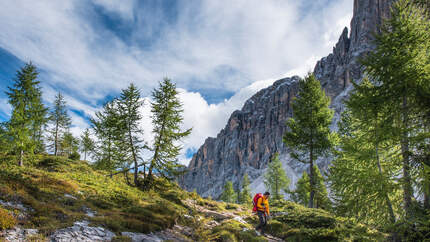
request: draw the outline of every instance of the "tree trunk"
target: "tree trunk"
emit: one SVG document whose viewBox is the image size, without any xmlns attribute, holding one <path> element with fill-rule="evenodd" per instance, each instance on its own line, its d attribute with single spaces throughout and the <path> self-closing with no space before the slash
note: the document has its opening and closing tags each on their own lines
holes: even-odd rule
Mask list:
<svg viewBox="0 0 430 242">
<path fill-rule="evenodd" d="M 58 148 L 58 128 L 59 124 L 58 123 L 58 119 L 56 122 L 54 138 L 54 155 L 57 156 Z"/>
<path fill-rule="evenodd" d="M 406 214 L 406 219 L 411 219 L 412 214 L 410 210 L 411 210 L 412 196 L 412 189 L 410 171 L 411 167 L 410 166 L 409 143 L 408 130 L 409 120 L 408 108 L 407 106 L 408 104 L 406 95 L 403 96 L 402 113 L 402 121 L 403 125 L 402 129 L 401 146 L 401 150 L 403 161 L 403 186 L 404 194 L 403 192 L 404 200 L 404 207 Z"/>
<path fill-rule="evenodd" d="M 24 153 L 22 149 L 20 150 L 19 161 L 19 166 L 21 166 L 22 168 L 23 164 L 23 153 Z"/>
<path fill-rule="evenodd" d="M 134 145 L 133 143 L 131 129 L 129 123 L 128 127 L 129 139 L 129 143 L 132 153 L 134 165 L 134 180 L 135 186 L 139 186 L 140 184 L 138 180 L 138 165 L 137 158 Z"/>
<path fill-rule="evenodd" d="M 310 179 L 310 193 L 309 204 L 309 208 L 313 208 L 314 206 L 314 193 L 315 195 L 314 186 L 314 176 L 313 159 L 313 146 L 311 141 L 310 152 L 310 173 L 309 177 Z"/>
</svg>

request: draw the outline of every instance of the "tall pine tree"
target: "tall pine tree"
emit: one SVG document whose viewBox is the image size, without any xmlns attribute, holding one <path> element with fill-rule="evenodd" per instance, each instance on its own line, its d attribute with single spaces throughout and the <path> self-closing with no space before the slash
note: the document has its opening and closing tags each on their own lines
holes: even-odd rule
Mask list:
<svg viewBox="0 0 430 242">
<path fill-rule="evenodd" d="M 371 79 L 380 90 L 378 94 L 380 99 L 379 105 L 392 108 L 387 113 L 387 120 L 391 120 L 391 126 L 393 130 L 391 140 L 401 146 L 402 169 L 403 203 L 406 217 L 409 221 L 413 216 L 412 200 L 414 192 L 413 187 L 413 177 L 416 172 L 411 162 L 411 155 L 422 137 L 423 129 L 418 115 L 423 112 L 417 107 L 421 90 L 427 90 L 430 83 L 430 23 L 423 9 L 414 5 L 412 0 L 398 0 L 393 5 L 391 16 L 382 27 L 381 34 L 376 37 L 376 49 L 366 57 L 363 63 Z"/>
<path fill-rule="evenodd" d="M 293 118 L 290 118 L 287 122 L 288 131 L 285 134 L 283 139 L 285 144 L 292 148 L 291 156 L 295 159 L 301 162 L 309 164 L 310 192 L 309 207 L 314 207 L 315 185 L 314 162 L 320 156 L 329 152 L 333 146 L 335 140 L 334 135 L 330 130 L 330 126 L 333 115 L 333 111 L 329 108 L 330 100 L 321 88 L 320 84 L 313 74 L 309 74 L 305 79 L 299 81 L 299 89 L 297 95 L 292 104 L 293 110 Z"/>
<path fill-rule="evenodd" d="M 183 120 L 182 114 L 183 112 L 182 105 L 179 99 L 175 84 L 168 79 L 166 77 L 160 84 L 158 89 L 155 89 L 152 93 L 153 102 L 151 104 L 151 108 L 154 138 L 154 144 L 152 148 L 153 152 L 154 152 L 149 165 L 148 174 L 145 180 L 145 187 L 148 189 L 152 187 L 153 175 L 155 169 L 159 175 L 170 179 L 178 175 L 178 172 L 181 172 L 181 165 L 180 165 L 177 157 L 182 147 L 178 142 L 191 133 L 191 129 L 189 129 L 182 131 L 180 126 Z"/>
<path fill-rule="evenodd" d="M 9 99 L 9 103 L 12 107 L 12 113 L 10 121 L 8 123 L 9 136 L 11 137 L 11 143 L 14 153 L 18 155 L 19 165 L 23 165 L 24 154 L 26 153 L 30 155 L 36 151 L 40 151 L 43 147 L 42 138 L 42 129 L 46 122 L 46 109 L 43 104 L 41 98 L 42 93 L 37 80 L 38 73 L 35 66 L 30 62 L 18 71 L 13 87 L 9 87 L 9 91 L 6 93 Z"/>
<path fill-rule="evenodd" d="M 93 139 L 91 138 L 89 128 L 85 129 L 80 138 L 80 151 L 84 153 L 84 160 L 87 160 L 87 155 L 92 153 L 93 152 L 94 152 L 95 147 L 95 143 Z"/>
<path fill-rule="evenodd" d="M 124 130 L 120 131 L 123 135 L 123 146 L 125 150 L 124 152 L 127 157 L 126 159 L 131 160 L 134 165 L 134 182 L 137 187 L 139 185 L 138 174 L 138 168 L 140 165 L 141 160 L 140 153 L 144 147 L 142 138 L 143 134 L 143 131 L 140 126 L 140 122 L 143 116 L 139 113 L 143 103 L 140 92 L 134 84 L 130 84 L 127 89 L 122 90 L 122 92 L 118 100 L 118 106 L 120 114 L 120 127 Z"/>
<path fill-rule="evenodd" d="M 102 110 L 96 113 L 96 117 L 91 119 L 92 126 L 97 137 L 96 153 L 96 167 L 109 171 L 112 177 L 114 171 L 121 168 L 124 168 L 124 157 L 125 159 L 123 144 L 122 140 L 124 140 L 122 129 L 120 127 L 119 129 L 121 117 L 118 110 L 117 100 L 115 100 L 105 103 Z"/>
<path fill-rule="evenodd" d="M 61 138 L 68 132 L 71 125 L 71 119 L 67 112 L 66 102 L 63 95 L 59 91 L 55 98 L 54 106 L 50 113 L 49 118 L 50 127 L 49 132 L 48 140 L 50 143 L 49 147 L 54 150 L 54 155 L 57 156 L 59 152 L 61 143 Z"/>
</svg>

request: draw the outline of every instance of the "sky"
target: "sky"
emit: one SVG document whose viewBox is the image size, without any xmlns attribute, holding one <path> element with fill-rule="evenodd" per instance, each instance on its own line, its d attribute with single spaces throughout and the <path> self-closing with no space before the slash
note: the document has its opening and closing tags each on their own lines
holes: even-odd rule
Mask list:
<svg viewBox="0 0 430 242">
<path fill-rule="evenodd" d="M 231 112 L 242 107 L 245 101 L 262 88 L 268 87 L 277 79 L 294 75 L 303 76 L 314 68 L 317 61 L 331 52 L 344 27 L 348 27 L 352 16 L 353 0 L 347 0 L 184 0 L 66 0 L 62 1 L 52 0 L 29 1 L 25 0 L 1 0 L 0 8 L 0 122 L 9 119 L 11 109 L 4 92 L 11 86 L 17 70 L 30 61 L 38 67 L 44 102 L 50 108 L 57 92 L 61 92 L 65 97 L 72 120 L 72 132 L 76 137 L 86 128 L 90 127 L 89 121 L 105 102 L 116 96 L 131 83 L 137 84 L 146 103 L 141 110 L 145 120 L 141 123 L 146 141 L 152 140 L 150 114 L 151 92 L 165 76 L 170 78 L 177 86 L 184 110 L 183 128 L 193 128 L 193 133 L 182 142 L 183 150 L 180 157 L 181 163 L 186 164 L 208 136 L 214 137 L 225 126 Z"/>
</svg>

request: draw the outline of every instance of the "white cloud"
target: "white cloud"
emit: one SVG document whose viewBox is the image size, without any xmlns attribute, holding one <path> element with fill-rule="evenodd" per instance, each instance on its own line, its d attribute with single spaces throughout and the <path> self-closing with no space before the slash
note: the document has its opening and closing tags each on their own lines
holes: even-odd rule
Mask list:
<svg viewBox="0 0 430 242">
<path fill-rule="evenodd" d="M 135 0 L 120 0 L 122 1 L 114 0 L 93 0 L 94 3 L 102 7 L 107 11 L 113 13 L 115 13 L 126 19 L 132 19 L 134 15 L 133 10 L 135 6 Z"/>
<path fill-rule="evenodd" d="M 6 98 L 0 98 L 0 112 L 4 114 L 6 116 L 10 116 L 11 114 L 11 107 Z"/>
<path fill-rule="evenodd" d="M 263 87 L 269 85 L 274 81 L 253 82 L 271 77 L 283 77 L 297 74 L 302 75 L 311 70 L 319 58 L 328 54 L 351 16 L 353 3 L 349 0 L 316 1 L 309 5 L 317 5 L 318 9 L 302 9 L 307 1 L 263 1 L 254 0 L 220 1 L 178 2 L 176 19 L 170 24 L 160 12 L 139 8 L 136 0 L 118 1 L 109 0 L 77 1 L 48 1 L 0 0 L 0 46 L 24 61 L 31 60 L 44 71 L 46 79 L 42 82 L 45 99 L 51 103 L 58 87 L 64 90 L 69 107 L 91 116 L 99 109 L 98 104 L 108 95 L 116 94 L 130 82 L 136 82 L 146 97 L 163 77 L 168 76 L 177 83 L 184 105 L 185 127 L 194 127 L 193 133 L 186 141 L 186 147 L 198 147 L 207 136 L 215 136 L 225 124 L 232 111 L 241 107 L 246 99 Z M 93 2 L 107 13 L 121 16 L 129 31 L 116 33 L 100 22 L 90 6 Z M 223 89 L 237 94 L 217 104 L 208 104 L 199 92 L 186 90 L 212 89 Z M 74 114 L 75 134 L 87 127 L 85 120 Z M 145 119 L 143 125 L 147 131 L 150 125 L 149 119 Z M 6 104 L 0 103 L 0 110 L 7 110 Z M 149 112 L 149 104 L 143 109 Z M 233 71 L 226 74 L 224 69 Z"/>
</svg>

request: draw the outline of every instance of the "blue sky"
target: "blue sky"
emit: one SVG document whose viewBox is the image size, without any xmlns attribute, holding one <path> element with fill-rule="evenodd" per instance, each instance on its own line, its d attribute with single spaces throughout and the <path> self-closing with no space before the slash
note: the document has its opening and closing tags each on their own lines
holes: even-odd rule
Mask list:
<svg viewBox="0 0 430 242">
<path fill-rule="evenodd" d="M 66 1 L 44 0 L 35 1 L 17 0 L 2 0 L 0 6 L 0 120 L 8 119 L 10 109 L 4 92 L 11 83 L 17 69 L 30 60 L 39 68 L 44 101 L 50 106 L 56 92 L 61 91 L 65 95 L 73 122 L 72 132 L 77 135 L 88 126 L 88 119 L 100 108 L 102 103 L 116 95 L 132 81 L 141 89 L 147 104 L 142 110 L 146 118 L 142 123 L 146 140 L 151 141 L 151 125 L 149 119 L 149 94 L 163 77 L 171 78 L 180 90 L 185 112 L 184 128 L 194 127 L 193 134 L 184 141 L 184 153 L 181 159 L 185 164 L 207 136 L 215 136 L 224 125 L 232 111 L 241 108 L 245 100 L 260 89 L 268 86 L 277 79 L 295 74 L 302 75 L 313 68 L 318 59 L 330 53 L 344 27 L 349 25 L 352 14 L 353 0 L 252 0 L 182 1 L 166 0 L 160 1 L 116 0 L 74 0 Z"/>
</svg>

